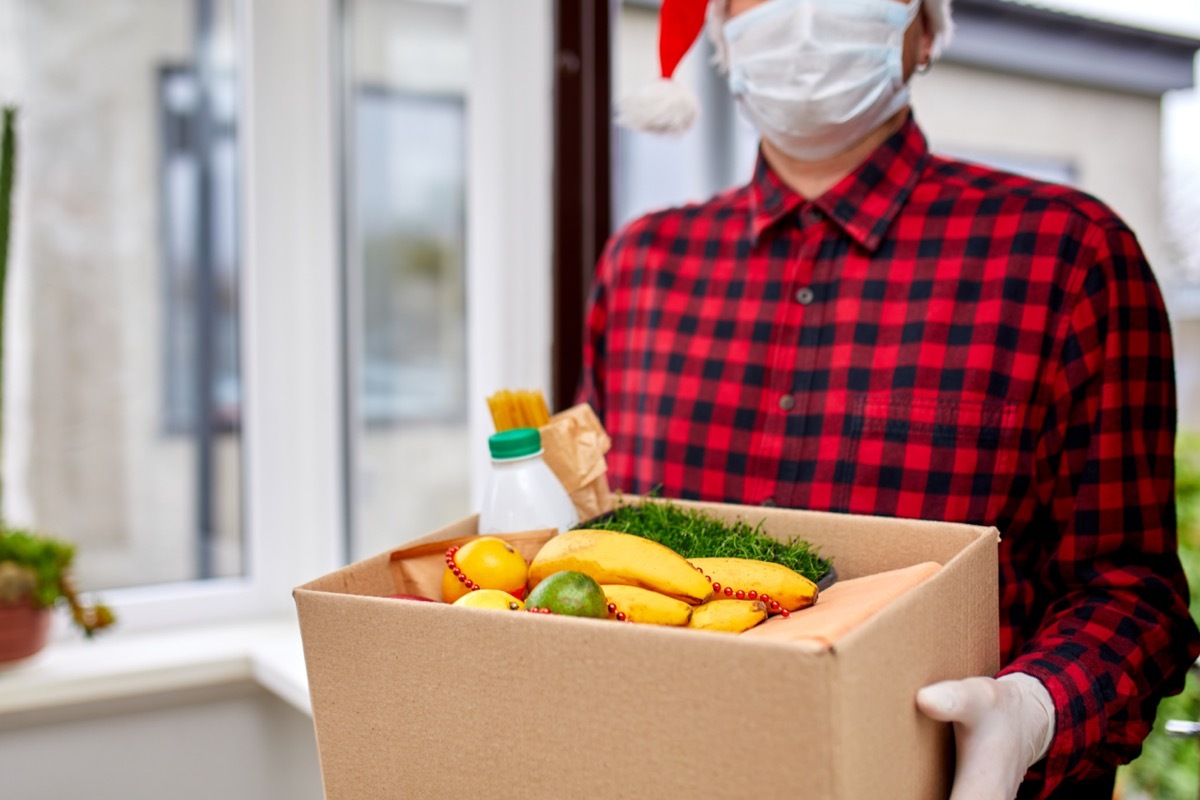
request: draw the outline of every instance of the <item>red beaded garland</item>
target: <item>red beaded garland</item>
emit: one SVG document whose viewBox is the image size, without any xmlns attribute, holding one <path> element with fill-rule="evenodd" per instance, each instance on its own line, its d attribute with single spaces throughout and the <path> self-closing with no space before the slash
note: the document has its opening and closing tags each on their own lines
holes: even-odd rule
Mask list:
<svg viewBox="0 0 1200 800">
<path fill-rule="evenodd" d="M 616 619 L 619 621 L 626 621 L 627 617 L 624 612 L 616 612 Z"/>
<path fill-rule="evenodd" d="M 754 600 L 758 598 L 758 593 L 754 590 L 750 590 L 747 596 L 749 600 Z"/>
<path fill-rule="evenodd" d="M 723 594 L 727 597 L 733 596 L 734 592 L 731 587 L 725 587 L 723 590 Z"/>
<path fill-rule="evenodd" d="M 722 588 L 720 583 L 714 582 L 712 586 L 714 593 L 720 593 Z"/>
<path fill-rule="evenodd" d="M 461 546 L 453 546 L 446 551 L 445 558 L 446 563 L 452 574 L 470 591 L 476 591 L 482 588 L 466 576 L 465 572 L 458 566 L 455 560 L 455 556 Z"/>
<path fill-rule="evenodd" d="M 735 595 L 737 600 L 742 600 L 746 598 L 746 594 L 743 590 L 738 590 Z"/>
</svg>

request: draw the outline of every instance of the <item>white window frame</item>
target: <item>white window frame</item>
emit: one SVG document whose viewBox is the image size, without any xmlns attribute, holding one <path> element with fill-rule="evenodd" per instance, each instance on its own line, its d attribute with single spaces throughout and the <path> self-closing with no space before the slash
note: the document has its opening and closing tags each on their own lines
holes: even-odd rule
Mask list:
<svg viewBox="0 0 1200 800">
<path fill-rule="evenodd" d="M 128 588 L 100 593 L 118 614 L 120 625 L 112 634 L 294 614 L 291 588 L 345 563 L 348 427 L 344 422 L 343 274 L 340 254 L 338 74 L 339 0 L 241 0 L 238 11 L 242 236 L 241 304 L 243 412 L 243 533 L 247 557 L 245 577 Z M 472 442 L 472 506 L 478 503 L 488 468 L 486 437 L 493 430 L 483 397 L 501 386 L 549 386 L 551 370 L 552 8 L 550 0 L 475 0 L 468 5 L 471 70 L 468 104 L 468 250 L 467 259 L 469 432 Z M 57 615 L 58 634 L 67 636 L 64 615 Z"/>
</svg>

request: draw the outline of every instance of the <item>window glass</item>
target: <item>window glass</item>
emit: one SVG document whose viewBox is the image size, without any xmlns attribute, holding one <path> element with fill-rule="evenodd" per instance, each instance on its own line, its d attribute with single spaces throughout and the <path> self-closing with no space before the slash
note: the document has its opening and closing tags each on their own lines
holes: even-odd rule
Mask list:
<svg viewBox="0 0 1200 800">
<path fill-rule="evenodd" d="M 349 0 L 344 5 L 346 68 L 343 85 L 345 131 L 347 320 L 350 358 L 348 404 L 350 420 L 351 556 L 357 559 L 437 528 L 470 513 L 466 398 L 465 183 L 468 61 L 466 8 L 463 4 L 406 0 Z"/>
<path fill-rule="evenodd" d="M 235 0 L 90 0 L 86 3 L 38 0 L 0 0 L 3 99 L 19 106 L 19 182 L 6 316 L 4 499 L 7 517 L 77 544 L 77 580 L 85 590 L 242 575 L 244 569 L 241 510 L 241 404 L 238 324 L 237 57 L 234 45 Z"/>
</svg>

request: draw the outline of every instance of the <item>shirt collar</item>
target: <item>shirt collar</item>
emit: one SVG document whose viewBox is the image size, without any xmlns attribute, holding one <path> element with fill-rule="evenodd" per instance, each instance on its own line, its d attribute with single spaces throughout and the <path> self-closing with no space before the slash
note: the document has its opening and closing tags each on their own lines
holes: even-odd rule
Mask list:
<svg viewBox="0 0 1200 800">
<path fill-rule="evenodd" d="M 854 240 L 871 252 L 876 251 L 888 229 L 910 195 L 926 166 L 929 157 L 928 142 L 910 114 L 904 124 L 878 148 L 853 172 L 824 194 L 809 202 L 786 185 L 768 164 L 760 151 L 751 188 L 751 221 L 753 234 L 756 240 L 778 222 L 790 217 L 794 218 L 800 208 L 809 205 L 820 210 Z"/>
</svg>

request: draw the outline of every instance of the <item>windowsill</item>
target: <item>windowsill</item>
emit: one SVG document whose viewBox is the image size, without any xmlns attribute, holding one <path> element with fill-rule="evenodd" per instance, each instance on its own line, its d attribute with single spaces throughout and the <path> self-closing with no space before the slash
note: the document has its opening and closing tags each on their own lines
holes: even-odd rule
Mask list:
<svg viewBox="0 0 1200 800">
<path fill-rule="evenodd" d="M 249 682 L 260 685 L 306 715 L 311 713 L 301 639 L 294 617 L 182 630 L 121 634 L 119 630 L 90 641 L 80 640 L 54 642 L 35 657 L 7 666 L 0 666 L 0 721 L 7 715 L 34 713 L 81 705 Z"/>
</svg>

